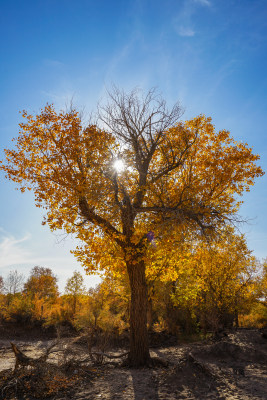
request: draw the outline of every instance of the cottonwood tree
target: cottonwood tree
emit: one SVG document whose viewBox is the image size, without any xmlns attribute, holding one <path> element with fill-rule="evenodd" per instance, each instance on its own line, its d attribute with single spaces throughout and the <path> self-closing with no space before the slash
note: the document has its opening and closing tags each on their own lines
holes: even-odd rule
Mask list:
<svg viewBox="0 0 267 400">
<path fill-rule="evenodd" d="M 252 255 L 252 251 L 248 249 L 244 236 L 235 234 L 229 227 L 222 235 L 209 246 L 205 243 L 201 248 L 197 249 L 194 260 L 197 278 L 201 292 L 199 308 L 205 311 L 207 319 L 212 318 L 215 330 L 220 325 L 224 327 L 228 324 L 232 324 L 231 319 L 235 320 L 236 326 L 238 326 L 238 314 L 242 310 L 242 306 L 251 301 L 255 300 L 254 292 L 255 290 L 255 279 L 257 271 L 257 259 Z"/>
<path fill-rule="evenodd" d="M 81 295 L 85 294 L 86 288 L 85 288 L 83 276 L 78 271 L 74 271 L 73 276 L 67 280 L 67 282 L 65 288 L 65 293 L 70 297 L 72 305 L 72 310 L 73 316 L 75 315 L 78 302 Z"/>
<path fill-rule="evenodd" d="M 58 295 L 57 277 L 53 274 L 52 269 L 39 266 L 35 266 L 31 271 L 30 276 L 26 282 L 24 286 L 24 290 L 27 295 L 31 298 L 35 298 L 47 300 L 54 300 Z"/>
<path fill-rule="evenodd" d="M 175 305 L 180 306 L 185 306 L 198 314 L 201 313 L 201 324 L 205 331 L 207 324 L 217 332 L 219 328 L 230 326 L 235 321 L 238 326 L 238 315 L 244 306 L 249 302 L 255 301 L 255 277 L 257 276 L 258 266 L 256 258 L 252 255 L 252 251 L 248 249 L 244 236 L 235 232 L 232 227 L 227 226 L 219 235 L 208 242 L 203 242 L 191 250 L 191 256 L 184 260 L 177 269 L 178 278 L 175 283 L 172 298 Z"/>
<path fill-rule="evenodd" d="M 2 276 L 0 276 L 0 294 L 3 293 L 4 289 L 4 281 Z"/>
<path fill-rule="evenodd" d="M 22 290 L 24 281 L 24 275 L 17 272 L 19 271 L 15 270 L 14 271 L 10 271 L 7 277 L 4 281 L 4 288 L 6 293 L 14 295 Z"/>
<path fill-rule="evenodd" d="M 259 289 L 260 295 L 259 297 L 262 299 L 263 305 L 264 303 L 267 307 L 267 259 L 266 257 L 263 261 L 262 266 L 262 271 L 259 285 L 260 291 Z"/>
<path fill-rule="evenodd" d="M 32 269 L 29 277 L 24 285 L 24 293 L 31 306 L 32 319 L 43 320 L 53 305 L 53 307 L 55 306 L 59 293 L 58 291 L 57 278 L 53 273 L 51 269 L 39 266 L 36 266 Z"/>
<path fill-rule="evenodd" d="M 130 319 L 130 342 L 129 363 L 134 366 L 147 365 L 150 361 L 147 330 L 147 315 L 146 254 L 153 241 L 153 237 L 163 237 L 176 230 L 188 229 L 196 233 L 213 231 L 225 222 L 235 221 L 240 202 L 237 198 L 253 184 L 255 178 L 263 174 L 262 169 L 255 164 L 259 157 L 253 154 L 247 144 L 236 142 L 226 130 L 216 132 L 211 120 L 202 115 L 185 122 L 177 122 L 182 112 L 178 104 L 168 111 L 165 101 L 152 89 L 145 96 L 137 90 L 127 93 L 115 89 L 109 96 L 108 104 L 99 109 L 101 126 L 91 125 L 83 126 L 79 113 L 75 110 L 56 112 L 52 105 L 48 105 L 35 116 L 22 112 L 26 122 L 20 124 L 21 132 L 15 141 L 16 149 L 6 150 L 6 160 L 1 166 L 7 176 L 19 185 L 22 191 L 33 189 L 37 207 L 44 207 L 47 213 L 45 220 L 52 230 L 60 228 L 73 234 L 86 245 L 78 248 L 76 254 L 88 270 L 119 268 L 129 275 L 131 294 Z"/>
</svg>

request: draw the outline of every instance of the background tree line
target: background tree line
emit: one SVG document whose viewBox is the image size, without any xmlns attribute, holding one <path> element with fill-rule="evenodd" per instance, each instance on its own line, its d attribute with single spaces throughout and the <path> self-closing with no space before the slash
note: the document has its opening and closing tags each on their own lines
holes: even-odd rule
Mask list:
<svg viewBox="0 0 267 400">
<path fill-rule="evenodd" d="M 147 274 L 149 301 L 147 312 L 148 327 L 149 331 L 163 331 L 179 337 L 189 337 L 193 335 L 204 335 L 210 332 L 217 333 L 223 329 L 240 326 L 245 327 L 264 327 L 267 323 L 267 260 L 260 262 L 253 257 L 247 247 L 243 236 L 233 234 L 230 240 L 228 231 L 227 239 L 222 236 L 219 241 L 189 248 L 188 244 L 184 244 L 182 256 L 173 260 L 171 256 L 163 259 L 162 254 L 158 254 L 158 259 L 150 260 L 154 266 Z M 118 337 L 129 330 L 130 297 L 130 288 L 127 275 L 107 273 L 101 284 L 94 288 L 86 289 L 82 275 L 77 271 L 68 279 L 63 294 L 59 293 L 56 276 L 50 268 L 35 266 L 26 280 L 18 271 L 11 271 L 5 280 L 0 276 L 0 316 L 2 325 L 6 322 L 26 326 L 36 326 L 42 329 L 67 325 L 78 331 L 84 329 L 96 329 Z"/>
</svg>

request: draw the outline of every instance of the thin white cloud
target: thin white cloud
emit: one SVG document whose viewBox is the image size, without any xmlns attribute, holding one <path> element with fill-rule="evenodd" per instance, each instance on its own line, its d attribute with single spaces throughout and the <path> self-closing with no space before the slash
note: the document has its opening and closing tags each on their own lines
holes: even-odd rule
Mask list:
<svg viewBox="0 0 267 400">
<path fill-rule="evenodd" d="M 114 77 L 118 74 L 118 72 L 131 56 L 135 50 L 135 46 L 142 44 L 143 39 L 142 34 L 135 29 L 132 33 L 130 38 L 122 47 L 115 51 L 113 56 L 107 65 L 105 73 L 105 81 L 108 82 L 113 81 Z M 100 92 L 100 96 L 105 96 L 107 87 L 105 83 Z M 133 87 L 132 83 L 129 81 L 129 87 Z"/>
<path fill-rule="evenodd" d="M 65 64 L 60 61 L 52 59 L 44 59 L 43 62 L 45 66 L 59 68 L 65 67 Z"/>
<path fill-rule="evenodd" d="M 48 240 L 43 242 L 42 246 L 33 247 L 33 240 L 35 243 L 39 239 L 28 233 L 20 238 L 16 238 L 16 237 L 0 227 L 0 275 L 5 278 L 11 270 L 17 269 L 18 271 L 27 277 L 34 266 L 38 265 L 51 268 L 59 279 L 59 285 L 60 291 L 63 291 L 66 280 L 71 277 L 74 270 L 78 269 L 83 272 L 82 266 L 77 261 L 73 255 L 69 253 L 70 248 L 74 248 L 76 244 L 69 241 L 57 244 L 51 240 L 51 236 L 46 239 Z M 88 287 L 97 285 L 101 280 L 99 276 L 92 275 L 85 277 L 85 282 Z"/>
<path fill-rule="evenodd" d="M 68 246 L 65 252 L 59 244 L 53 247 L 48 241 L 46 251 L 49 250 L 49 256 L 44 255 L 42 251 L 38 250 L 38 254 L 36 254 L 36 249 L 31 249 L 33 244 L 31 240 L 32 235 L 28 233 L 19 239 L 14 237 L 13 235 L 7 232 L 0 228 L 0 232 L 3 234 L 0 237 L 0 268 L 5 268 L 14 265 L 18 265 L 33 264 L 31 265 L 49 264 L 49 265 L 58 263 L 61 265 L 69 261 L 69 249 Z M 73 259 L 73 256 L 70 257 Z"/>
<path fill-rule="evenodd" d="M 195 35 L 195 31 L 192 28 L 188 27 L 180 26 L 178 29 L 178 34 L 183 37 L 193 37 Z"/>
<path fill-rule="evenodd" d="M 233 58 L 229 60 L 225 63 L 218 69 L 216 73 L 210 81 L 210 85 L 209 89 L 206 93 L 206 102 L 208 101 L 219 92 L 221 86 L 226 78 L 232 74 L 235 70 L 237 62 L 237 60 Z"/>
<path fill-rule="evenodd" d="M 54 105 L 55 103 L 57 107 L 61 109 L 68 109 L 70 104 L 72 104 L 74 97 L 75 99 L 75 95 L 73 92 L 61 91 L 59 90 L 58 92 L 54 91 L 45 91 L 43 90 L 39 93 L 47 99 L 51 99 L 47 101 L 49 102 L 51 101 Z"/>
<path fill-rule="evenodd" d="M 23 237 L 17 240 L 14 236 L 5 234 L 5 236 L 2 235 L 0 245 L 0 268 L 2 268 L 10 265 L 27 263 L 31 256 L 31 253 L 23 246 L 21 244 L 28 240 L 31 235 L 27 234 Z M 5 233 L 2 228 L 1 232 Z"/>
<path fill-rule="evenodd" d="M 196 33 L 194 27 L 193 18 L 198 9 L 198 6 L 209 7 L 213 6 L 210 0 L 184 0 L 183 5 L 180 10 L 179 14 L 175 17 L 173 21 L 174 25 L 174 29 L 175 29 L 179 36 L 186 37 L 192 37 L 196 35 Z"/>
<path fill-rule="evenodd" d="M 210 7 L 212 5 L 211 2 L 212 1 L 206 0 L 194 0 L 194 2 L 204 6 L 206 6 Z"/>
<path fill-rule="evenodd" d="M 195 34 L 193 27 L 192 19 L 192 15 L 194 12 L 195 8 L 195 4 L 192 3 L 192 0 L 188 0 L 190 1 L 184 1 L 183 5 L 180 10 L 177 16 L 173 19 L 174 24 L 174 28 L 178 35 L 184 37 L 193 37 Z"/>
</svg>

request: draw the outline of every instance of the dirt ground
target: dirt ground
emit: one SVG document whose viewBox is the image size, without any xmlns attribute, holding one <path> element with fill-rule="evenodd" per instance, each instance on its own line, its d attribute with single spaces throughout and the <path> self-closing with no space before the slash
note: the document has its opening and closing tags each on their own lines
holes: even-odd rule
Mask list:
<svg viewBox="0 0 267 400">
<path fill-rule="evenodd" d="M 163 364 L 157 361 L 152 368 L 132 369 L 122 366 L 118 360 L 112 364 L 103 364 L 99 366 L 89 365 L 86 376 L 81 379 L 73 380 L 73 383 L 57 393 L 53 393 L 49 398 L 55 400 L 95 400 L 100 399 L 111 400 L 172 400 L 177 399 L 200 400 L 204 399 L 213 400 L 244 400 L 267 399 L 267 340 L 259 330 L 240 330 L 231 333 L 217 341 L 203 342 L 151 348 L 151 356 L 156 360 L 164 360 Z M 0 340 L 0 377 L 12 372 L 10 368 L 14 368 L 15 360 L 8 340 Z M 26 355 L 37 358 L 52 341 L 36 341 L 16 340 L 16 344 Z M 0 386 L 0 399 L 26 399 L 33 400 L 47 397 L 31 397 L 29 393 L 23 395 L 14 389 L 11 397 L 10 393 L 11 386 L 2 382 Z M 48 361 L 56 363 L 59 354 L 55 353 Z M 84 355 L 84 348 L 80 345 L 76 345 L 76 351 Z M 18 378 L 14 378 L 12 382 L 18 385 Z M 71 377 L 75 377 L 78 371 L 74 370 Z"/>
</svg>

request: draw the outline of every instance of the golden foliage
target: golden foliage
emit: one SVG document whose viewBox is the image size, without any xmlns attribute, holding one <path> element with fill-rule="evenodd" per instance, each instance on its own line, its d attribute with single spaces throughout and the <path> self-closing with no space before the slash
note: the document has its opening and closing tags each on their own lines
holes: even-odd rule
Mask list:
<svg viewBox="0 0 267 400">
<path fill-rule="evenodd" d="M 212 228 L 234 218 L 240 204 L 236 197 L 248 190 L 257 176 L 264 175 L 262 170 L 256 163 L 260 156 L 254 154 L 247 144 L 234 141 L 226 130 L 216 132 L 211 120 L 202 115 L 190 121 L 181 122 L 163 132 L 159 141 L 147 140 L 147 146 L 150 151 L 150 158 L 144 156 L 140 163 L 137 158 L 137 149 L 132 142 L 123 151 L 123 158 L 127 168 L 120 175 L 114 171 L 113 163 L 119 151 L 119 141 L 115 134 L 106 132 L 94 126 L 83 127 L 77 111 L 57 113 L 52 105 L 47 105 L 38 115 L 33 116 L 24 111 L 22 115 L 27 121 L 20 124 L 20 136 L 15 140 L 16 150 L 6 150 L 6 160 L 0 167 L 6 172 L 6 176 L 19 184 L 21 190 L 33 189 L 37 206 L 46 208 L 47 216 L 45 220 L 52 230 L 62 228 L 68 233 L 72 233 L 85 244 L 73 252 L 89 271 L 112 269 L 124 270 L 127 259 L 126 254 L 134 261 L 138 262 L 138 245 L 144 241 L 148 232 L 152 231 L 154 235 L 172 246 L 172 237 L 169 232 L 174 227 L 194 231 Z M 125 227 L 125 219 L 130 218 L 130 212 L 133 213 L 130 232 Z M 142 172 L 146 174 L 144 184 L 140 184 Z M 146 257 L 143 247 L 140 256 Z M 126 201 L 131 202 L 131 206 L 127 207 Z M 168 238 L 163 238 L 166 231 Z M 145 160 L 149 164 L 144 167 Z"/>
</svg>

